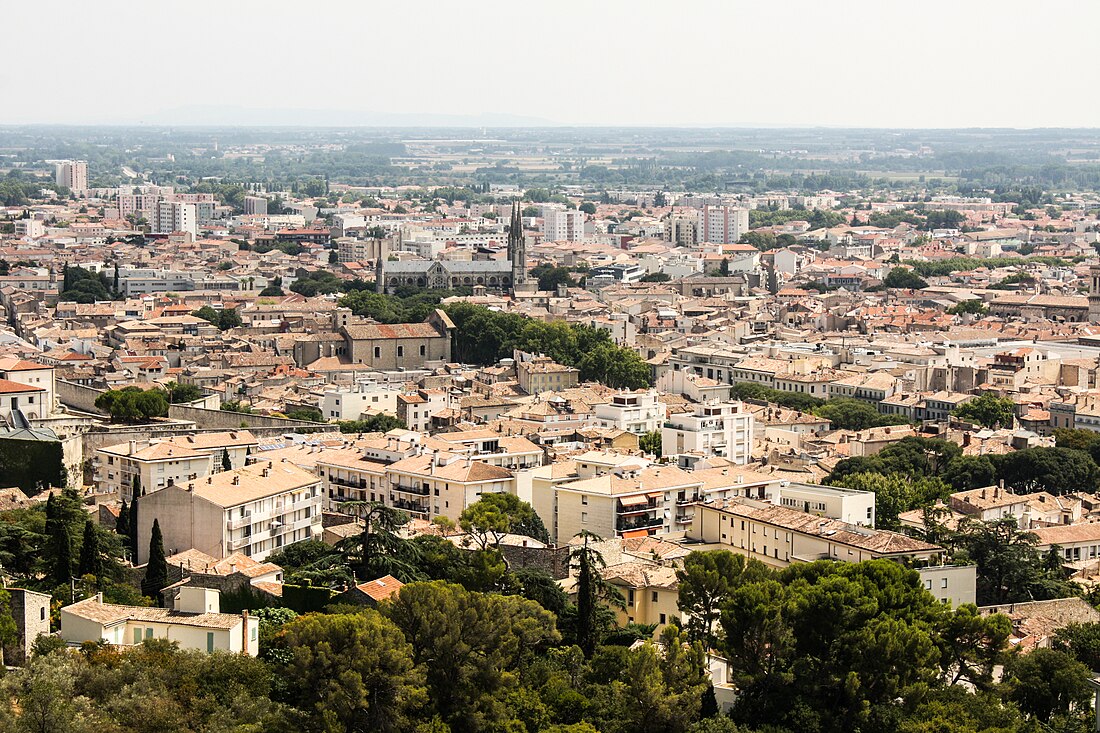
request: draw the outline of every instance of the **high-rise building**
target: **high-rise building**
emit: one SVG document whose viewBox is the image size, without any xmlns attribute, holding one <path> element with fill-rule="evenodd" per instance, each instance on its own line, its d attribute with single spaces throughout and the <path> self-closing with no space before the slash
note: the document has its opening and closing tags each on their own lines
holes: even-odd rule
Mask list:
<svg viewBox="0 0 1100 733">
<path fill-rule="evenodd" d="M 254 196 L 246 196 L 244 199 L 244 215 L 266 215 L 268 212 L 268 199 L 264 197 Z"/>
<path fill-rule="evenodd" d="M 568 241 L 578 242 L 583 240 L 584 232 L 584 213 L 577 210 L 569 210 L 550 207 L 543 207 L 541 213 L 543 222 L 542 227 L 542 233 L 545 241 L 551 242 Z"/>
<path fill-rule="evenodd" d="M 157 213 L 153 228 L 153 233 L 166 234 L 177 232 L 186 232 L 197 237 L 197 219 L 196 204 L 170 201 L 160 201 L 157 205 Z"/>
<path fill-rule="evenodd" d="M 88 186 L 87 181 L 87 161 L 61 161 L 56 164 L 55 171 L 55 181 L 57 185 L 70 189 L 74 194 L 83 195 L 87 193 Z"/>
<path fill-rule="evenodd" d="M 726 206 L 713 206 L 705 205 L 702 210 L 700 216 L 700 242 L 723 244 L 731 244 L 739 242 L 742 236 L 749 231 L 749 210 L 745 208 Z"/>
</svg>

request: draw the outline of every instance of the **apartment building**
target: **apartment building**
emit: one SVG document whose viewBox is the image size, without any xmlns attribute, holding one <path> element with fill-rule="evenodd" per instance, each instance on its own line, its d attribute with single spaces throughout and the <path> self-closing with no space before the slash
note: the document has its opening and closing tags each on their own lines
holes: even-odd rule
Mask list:
<svg viewBox="0 0 1100 733">
<path fill-rule="evenodd" d="M 160 639 L 178 643 L 181 649 L 212 653 L 216 651 L 257 656 L 259 652 L 259 619 L 245 611 L 240 615 L 220 613 L 220 593 L 215 588 L 181 587 L 172 608 L 128 606 L 103 602 L 102 593 L 60 609 L 61 638 L 70 644 L 77 645 L 87 642 L 105 642 L 115 646 L 135 646 L 149 639 Z"/>
<path fill-rule="evenodd" d="M 87 168 L 87 161 L 67 160 L 55 163 L 55 184 L 69 189 L 78 196 L 86 195 L 88 189 Z"/>
<path fill-rule="evenodd" d="M 898 533 L 864 527 L 786 507 L 749 499 L 739 499 L 696 505 L 693 522 L 687 534 L 688 539 L 710 545 L 717 549 L 727 549 L 759 560 L 770 566 L 781 568 L 796 562 L 808 562 L 820 559 L 854 562 L 882 558 L 901 559 L 939 565 L 945 552 L 942 548 Z"/>
<path fill-rule="evenodd" d="M 459 454 L 436 451 L 412 456 L 391 464 L 385 469 L 388 485 L 387 505 L 404 511 L 414 518 L 427 519 L 443 516 L 457 522 L 461 513 L 486 493 L 516 493 L 516 480 L 513 471 Z"/>
<path fill-rule="evenodd" d="M 703 484 L 701 477 L 671 465 L 647 466 L 634 459 L 624 460 L 602 473 L 595 473 L 600 467 L 598 459 L 583 460 L 590 468 L 573 467 L 575 471 L 595 474 L 590 477 L 558 482 L 553 480 L 553 469 L 548 477 L 544 468 L 536 471 L 532 481 L 532 495 L 536 510 L 556 542 L 562 542 L 582 531 L 589 531 L 605 538 L 633 538 L 674 531 L 681 522 L 682 514 L 680 510 L 700 494 Z"/>
<path fill-rule="evenodd" d="M 163 534 L 165 550 L 170 554 L 193 548 L 219 559 L 238 551 L 259 561 L 287 545 L 321 536 L 322 483 L 317 476 L 288 462 L 259 461 L 250 465 L 177 484 L 173 482 L 162 489 L 142 496 L 138 501 L 138 537 L 149 538 L 154 520 L 158 520 Z M 148 561 L 148 541 L 138 542 L 138 565 Z"/>
<path fill-rule="evenodd" d="M 318 406 L 326 420 L 333 421 L 359 420 L 365 415 L 373 415 L 381 413 L 392 415 L 397 415 L 398 398 L 402 393 L 402 387 L 380 383 L 361 383 L 350 389 L 341 389 L 325 392 L 318 398 Z"/>
<path fill-rule="evenodd" d="M 94 458 L 94 481 L 97 493 L 114 495 L 125 501 L 132 501 L 135 476 L 142 491 L 147 494 L 164 488 L 171 483 L 182 484 L 223 470 L 223 462 L 227 456 L 232 468 L 245 466 L 248 455 L 259 447 L 257 438 L 247 430 L 213 433 L 203 433 L 146 441 L 130 441 L 98 449 Z"/>
<path fill-rule="evenodd" d="M 177 232 L 185 232 L 197 237 L 198 214 L 196 204 L 162 200 L 157 203 L 155 211 L 156 215 L 152 231 L 159 234 L 169 234 Z"/>
<path fill-rule="evenodd" d="M 419 432 L 427 432 L 432 425 L 432 416 L 452 406 L 451 398 L 447 390 L 437 389 L 419 389 L 413 393 L 398 395 L 396 401 L 396 413 L 398 418 L 404 422 L 409 429 Z"/>
<path fill-rule="evenodd" d="M 745 208 L 728 206 L 716 206 L 704 205 L 700 213 L 700 241 L 709 243 L 732 244 L 739 242 L 742 236 L 749 231 L 749 210 Z"/>
<path fill-rule="evenodd" d="M 386 502 L 389 495 L 389 484 L 385 464 L 365 457 L 361 450 L 326 450 L 319 454 L 316 460 L 316 473 L 323 482 L 324 506 L 325 510 L 334 512 L 347 511 L 343 506 L 346 502 Z"/>
<path fill-rule="evenodd" d="M 542 220 L 541 231 L 544 241 L 551 242 L 581 242 L 584 237 L 584 214 L 578 210 L 561 209 L 545 206 L 541 210 L 541 216 Z"/>
<path fill-rule="evenodd" d="M 639 435 L 660 430 L 665 419 L 666 405 L 660 401 L 655 389 L 644 390 L 622 392 L 614 395 L 609 403 L 594 405 L 594 417 L 600 427 L 615 428 Z"/>
<path fill-rule="evenodd" d="M 268 205 L 269 201 L 267 198 L 258 196 L 246 196 L 243 203 L 245 216 L 254 215 L 266 215 L 268 212 Z"/>
<path fill-rule="evenodd" d="M 720 456 L 738 464 L 745 464 L 750 461 L 753 442 L 754 416 L 744 409 L 743 403 L 730 401 L 723 402 L 713 401 L 702 404 L 697 404 L 691 413 L 670 414 L 662 425 L 662 456 L 671 456 L 686 453 L 697 453 L 706 456 Z"/>
<path fill-rule="evenodd" d="M 543 355 L 525 355 L 529 358 L 522 359 L 516 363 L 516 372 L 518 385 L 528 394 L 536 395 L 546 391 L 559 391 L 577 386 L 579 379 L 579 369 L 560 364 Z"/>
</svg>

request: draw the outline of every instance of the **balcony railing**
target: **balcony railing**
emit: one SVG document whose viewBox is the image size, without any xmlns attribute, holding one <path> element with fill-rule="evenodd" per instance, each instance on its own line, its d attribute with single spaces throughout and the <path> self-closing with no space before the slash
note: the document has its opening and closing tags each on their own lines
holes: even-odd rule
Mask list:
<svg viewBox="0 0 1100 733">
<path fill-rule="evenodd" d="M 422 496 L 426 496 L 430 495 L 430 489 L 417 486 L 411 486 L 396 484 L 391 487 L 394 492 Z"/>
<path fill-rule="evenodd" d="M 650 529 L 662 527 L 664 523 L 663 518 L 657 517 L 643 517 L 633 520 L 627 520 L 621 519 L 616 523 L 616 528 L 619 532 L 641 529 Z"/>
<path fill-rule="evenodd" d="M 251 513 L 242 517 L 231 519 L 227 521 L 227 529 L 231 531 L 242 528 L 251 524 L 253 522 Z"/>
<path fill-rule="evenodd" d="M 621 506 L 618 511 L 619 514 L 623 515 L 645 513 L 651 512 L 659 508 L 659 504 L 651 501 L 645 505 L 631 506 Z"/>
<path fill-rule="evenodd" d="M 429 510 L 428 506 L 412 502 L 398 499 L 392 502 L 394 508 L 413 513 L 423 514 L 427 514 Z"/>
<path fill-rule="evenodd" d="M 683 506 L 697 502 L 701 499 L 697 496 L 687 496 L 683 498 L 677 498 L 676 502 L 675 502 L 677 506 Z"/>
</svg>

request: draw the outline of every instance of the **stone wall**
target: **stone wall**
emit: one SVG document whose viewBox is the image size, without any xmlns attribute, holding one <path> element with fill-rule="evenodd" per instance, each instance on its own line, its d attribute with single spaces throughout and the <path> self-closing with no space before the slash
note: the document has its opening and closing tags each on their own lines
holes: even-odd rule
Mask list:
<svg viewBox="0 0 1100 733">
<path fill-rule="evenodd" d="M 501 544 L 500 549 L 508 564 L 511 569 L 528 568 L 546 571 L 555 579 L 561 579 L 568 576 L 569 555 L 570 549 L 568 545 L 541 548 L 507 545 Z"/>
</svg>

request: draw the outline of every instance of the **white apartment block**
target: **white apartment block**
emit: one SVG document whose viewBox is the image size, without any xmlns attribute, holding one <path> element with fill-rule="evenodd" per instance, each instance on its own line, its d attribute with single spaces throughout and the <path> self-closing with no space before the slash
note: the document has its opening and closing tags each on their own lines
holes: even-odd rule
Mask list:
<svg viewBox="0 0 1100 733">
<path fill-rule="evenodd" d="M 702 208 L 700 215 L 700 241 L 709 243 L 730 244 L 737 243 L 745 233 L 749 232 L 749 210 L 745 208 L 726 206 L 711 206 L 707 205 Z"/>
<path fill-rule="evenodd" d="M 171 201 L 158 201 L 156 209 L 156 217 L 153 223 L 153 233 L 166 234 L 177 232 L 184 232 L 189 233 L 193 236 L 197 236 L 197 226 L 198 220 L 196 204 Z"/>
<path fill-rule="evenodd" d="M 249 452 L 257 449 L 258 441 L 248 430 L 217 433 L 205 433 L 144 442 L 130 441 L 97 450 L 94 459 L 94 481 L 97 493 L 117 496 L 121 500 L 132 501 L 135 476 L 143 492 L 147 494 L 166 488 L 169 484 L 182 484 L 222 471 L 224 458 L 227 454 L 231 467 L 238 468 L 245 465 Z"/>
<path fill-rule="evenodd" d="M 148 561 L 149 541 L 153 521 L 158 520 L 163 535 L 165 551 L 169 555 L 193 548 L 219 560 L 237 551 L 260 561 L 289 544 L 321 537 L 322 488 L 320 479 L 312 473 L 285 461 L 264 461 L 179 484 L 174 483 L 138 499 L 138 565 Z"/>
<path fill-rule="evenodd" d="M 246 196 L 244 199 L 244 215 L 266 215 L 268 212 L 268 199 L 264 197 L 254 196 Z"/>
<path fill-rule="evenodd" d="M 640 435 L 660 430 L 665 419 L 665 404 L 660 402 L 656 390 L 651 389 L 634 392 L 627 391 L 613 395 L 611 402 L 594 406 L 594 416 L 600 427 L 615 428 Z"/>
<path fill-rule="evenodd" d="M 68 188 L 76 195 L 86 194 L 88 188 L 87 175 L 87 161 L 59 161 L 55 167 L 55 181 L 57 185 Z"/>
<path fill-rule="evenodd" d="M 571 241 L 578 242 L 584 239 L 584 214 L 578 210 L 562 209 L 543 206 L 541 210 L 542 225 L 541 230 L 545 241 L 552 242 Z"/>
<path fill-rule="evenodd" d="M 669 456 L 687 453 L 695 453 L 707 456 L 720 456 L 743 466 L 750 461 L 753 442 L 754 416 L 745 410 L 741 402 L 728 401 L 724 402 L 714 401 L 696 405 L 692 413 L 671 414 L 662 425 L 662 455 Z"/>
<path fill-rule="evenodd" d="M 325 392 L 319 399 L 318 406 L 326 420 L 359 420 L 365 415 L 375 415 L 381 413 L 396 415 L 398 397 L 404 390 L 399 386 L 375 383 L 361 383 L 352 390 L 341 390 Z"/>
</svg>

